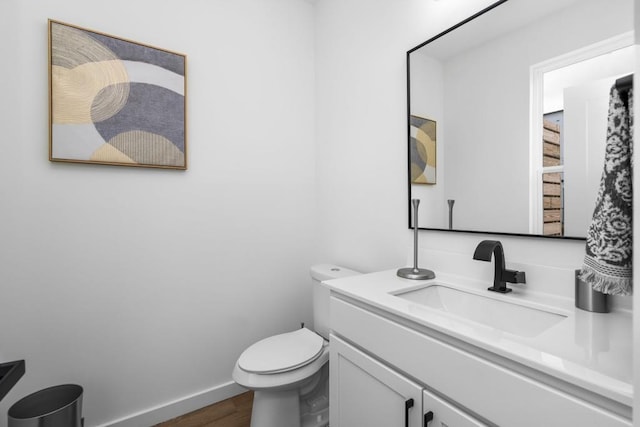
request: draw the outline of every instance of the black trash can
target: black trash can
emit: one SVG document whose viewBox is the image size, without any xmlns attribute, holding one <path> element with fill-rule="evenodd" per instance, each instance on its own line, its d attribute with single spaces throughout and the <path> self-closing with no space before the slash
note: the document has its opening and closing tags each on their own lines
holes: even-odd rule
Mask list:
<svg viewBox="0 0 640 427">
<path fill-rule="evenodd" d="M 47 388 L 34 393 L 23 398 L 11 406 L 8 412 L 8 427 L 82 427 L 83 423 L 82 416 L 82 403 L 83 389 L 80 385 L 68 384 Z"/>
</svg>

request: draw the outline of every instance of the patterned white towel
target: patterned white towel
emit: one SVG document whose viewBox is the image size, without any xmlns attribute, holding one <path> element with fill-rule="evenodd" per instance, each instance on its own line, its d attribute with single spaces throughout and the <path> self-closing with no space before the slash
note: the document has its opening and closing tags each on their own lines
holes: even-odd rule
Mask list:
<svg viewBox="0 0 640 427">
<path fill-rule="evenodd" d="M 632 291 L 632 245 L 633 241 L 632 224 L 632 191 L 633 89 L 629 89 L 627 103 L 625 98 L 626 92 L 621 94 L 614 84 L 610 93 L 605 161 L 604 169 L 593 215 L 587 234 L 586 253 L 580 277 L 592 286 L 594 290 L 613 295 L 630 295 Z"/>
</svg>

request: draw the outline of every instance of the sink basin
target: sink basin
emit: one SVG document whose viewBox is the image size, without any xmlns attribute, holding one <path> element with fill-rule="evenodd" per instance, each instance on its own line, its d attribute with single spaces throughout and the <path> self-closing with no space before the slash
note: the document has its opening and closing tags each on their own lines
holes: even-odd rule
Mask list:
<svg viewBox="0 0 640 427">
<path fill-rule="evenodd" d="M 564 315 L 478 295 L 439 284 L 434 284 L 429 286 L 393 294 L 398 297 L 432 309 L 438 310 L 454 316 L 485 325 L 509 333 L 525 337 L 533 337 L 538 335 L 566 318 Z"/>
</svg>

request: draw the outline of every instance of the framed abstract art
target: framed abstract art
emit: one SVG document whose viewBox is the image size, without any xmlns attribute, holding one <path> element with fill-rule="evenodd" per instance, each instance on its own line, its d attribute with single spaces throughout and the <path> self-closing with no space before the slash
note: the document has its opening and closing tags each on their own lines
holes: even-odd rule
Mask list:
<svg viewBox="0 0 640 427">
<path fill-rule="evenodd" d="M 432 120 L 424 118 L 414 115 L 410 115 L 410 161 L 411 183 L 416 184 L 436 184 L 436 122 Z"/>
<path fill-rule="evenodd" d="M 49 119 L 50 123 L 49 156 L 50 161 L 178 169 L 187 169 L 186 110 L 186 56 L 49 19 Z"/>
</svg>

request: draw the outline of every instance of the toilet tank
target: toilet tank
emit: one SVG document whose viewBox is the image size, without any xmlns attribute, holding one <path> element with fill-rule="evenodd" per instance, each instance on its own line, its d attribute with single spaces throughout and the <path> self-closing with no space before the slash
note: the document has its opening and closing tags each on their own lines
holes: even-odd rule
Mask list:
<svg viewBox="0 0 640 427">
<path fill-rule="evenodd" d="M 314 330 L 326 339 L 329 339 L 329 299 L 330 293 L 329 288 L 321 283 L 322 281 L 347 277 L 360 274 L 360 273 L 340 266 L 329 264 L 319 264 L 311 267 L 312 286 L 313 296 L 313 312 Z"/>
</svg>

